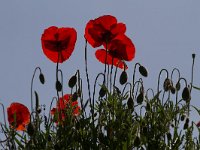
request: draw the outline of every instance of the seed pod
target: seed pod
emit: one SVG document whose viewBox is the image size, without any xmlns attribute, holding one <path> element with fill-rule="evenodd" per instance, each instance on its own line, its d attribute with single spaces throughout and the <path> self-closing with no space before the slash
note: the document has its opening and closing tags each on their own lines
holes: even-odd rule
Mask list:
<svg viewBox="0 0 200 150">
<path fill-rule="evenodd" d="M 43 74 L 41 73 L 40 72 L 39 78 L 41 83 L 44 84 L 45 83 L 45 79 Z"/>
<path fill-rule="evenodd" d="M 133 108 L 134 110 L 134 104 L 132 96 L 131 98 L 130 96 L 127 102 L 128 109 L 132 110 Z"/>
<path fill-rule="evenodd" d="M 144 66 L 140 65 L 139 67 L 139 71 L 142 76 L 147 77 L 148 76 L 148 72 L 146 68 Z"/>
<path fill-rule="evenodd" d="M 35 128 L 33 124 L 31 123 L 29 123 L 27 127 L 27 132 L 29 136 L 33 136 L 35 132 Z"/>
<path fill-rule="evenodd" d="M 68 83 L 68 85 L 71 89 L 72 88 L 76 85 L 77 79 L 76 75 L 75 75 L 71 77 Z"/>
<path fill-rule="evenodd" d="M 137 135 L 134 141 L 134 145 L 135 147 L 139 147 L 140 145 L 140 139 Z"/>
<path fill-rule="evenodd" d="M 99 92 L 99 96 L 102 97 L 104 97 L 106 94 L 106 90 L 104 86 L 102 86 Z"/>
<path fill-rule="evenodd" d="M 144 98 L 142 91 L 138 96 L 137 99 L 137 103 L 140 104 L 143 102 Z"/>
<path fill-rule="evenodd" d="M 119 81 L 121 85 L 125 84 L 127 81 L 128 76 L 127 75 L 126 71 L 123 71 L 120 76 L 120 81 Z"/>
<path fill-rule="evenodd" d="M 180 82 L 177 82 L 176 86 L 176 90 L 179 91 L 181 87 L 180 84 Z"/>
<path fill-rule="evenodd" d="M 56 89 L 57 91 L 61 91 L 62 90 L 62 86 L 61 82 L 57 80 L 56 83 Z"/>
<path fill-rule="evenodd" d="M 183 100 L 188 101 L 190 100 L 190 92 L 188 87 L 186 87 L 183 89 L 182 96 Z"/>
</svg>

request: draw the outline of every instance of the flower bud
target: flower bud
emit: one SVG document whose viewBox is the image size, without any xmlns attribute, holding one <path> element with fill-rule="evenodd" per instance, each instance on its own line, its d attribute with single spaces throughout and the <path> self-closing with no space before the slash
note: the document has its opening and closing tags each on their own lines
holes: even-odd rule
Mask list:
<svg viewBox="0 0 200 150">
<path fill-rule="evenodd" d="M 133 108 L 134 110 L 134 104 L 132 96 L 131 98 L 130 96 L 127 102 L 128 109 L 132 110 Z"/>
<path fill-rule="evenodd" d="M 127 81 L 128 76 L 127 75 L 126 71 L 123 71 L 120 76 L 120 84 L 122 85 L 126 83 Z"/>
<path fill-rule="evenodd" d="M 142 76 L 147 77 L 148 76 L 148 72 L 146 68 L 144 66 L 140 65 L 139 67 L 139 71 Z"/>
<path fill-rule="evenodd" d="M 134 145 L 135 147 L 139 147 L 141 142 L 140 141 L 139 135 L 138 137 L 137 135 L 134 141 Z"/>
<path fill-rule="evenodd" d="M 102 86 L 99 92 L 99 96 L 102 97 L 104 97 L 105 96 L 107 91 L 106 90 L 105 86 Z"/>
<path fill-rule="evenodd" d="M 61 91 L 62 90 L 62 86 L 61 82 L 57 80 L 56 83 L 56 89 L 57 91 Z"/>
<path fill-rule="evenodd" d="M 182 95 L 182 99 L 186 101 L 189 101 L 190 99 L 190 92 L 188 87 L 185 87 L 183 90 Z"/>
<path fill-rule="evenodd" d="M 77 79 L 76 75 L 75 75 L 71 77 L 68 83 L 68 85 L 71 89 L 72 88 L 76 85 Z"/>
<path fill-rule="evenodd" d="M 27 132 L 29 136 L 33 136 L 33 135 L 35 132 L 35 128 L 33 124 L 31 123 L 29 123 L 27 127 Z"/>
<path fill-rule="evenodd" d="M 144 96 L 142 92 L 138 95 L 137 99 L 137 103 L 140 104 L 143 102 L 144 98 Z"/>
<path fill-rule="evenodd" d="M 44 84 L 45 83 L 45 79 L 43 74 L 41 73 L 40 72 L 39 78 L 41 83 Z"/>
</svg>

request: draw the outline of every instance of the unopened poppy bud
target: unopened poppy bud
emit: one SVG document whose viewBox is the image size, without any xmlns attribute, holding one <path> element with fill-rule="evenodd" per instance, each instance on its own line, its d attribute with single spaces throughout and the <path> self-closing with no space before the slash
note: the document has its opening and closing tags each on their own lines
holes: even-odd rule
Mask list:
<svg viewBox="0 0 200 150">
<path fill-rule="evenodd" d="M 76 85 L 77 79 L 76 75 L 75 75 L 71 77 L 68 83 L 68 85 L 71 89 L 72 88 Z"/>
<path fill-rule="evenodd" d="M 106 94 L 106 90 L 105 86 L 102 86 L 99 92 L 99 96 L 102 97 L 104 97 Z"/>
<path fill-rule="evenodd" d="M 137 103 L 140 104 L 143 102 L 144 98 L 144 96 L 142 92 L 138 95 L 137 99 Z"/>
<path fill-rule="evenodd" d="M 62 90 L 62 86 L 61 82 L 57 80 L 56 83 L 56 89 L 57 91 L 61 91 Z"/>
<path fill-rule="evenodd" d="M 175 94 L 175 90 L 176 91 L 174 87 L 172 86 L 170 89 L 172 94 Z"/>
<path fill-rule="evenodd" d="M 149 102 L 147 102 L 146 106 L 146 110 L 149 111 L 150 111 L 150 107 L 151 109 Z"/>
<path fill-rule="evenodd" d="M 188 127 L 188 123 L 185 123 L 183 128 L 185 131 Z"/>
<path fill-rule="evenodd" d="M 164 90 L 167 91 L 171 88 L 171 83 L 170 79 L 166 78 L 163 85 Z"/>
<path fill-rule="evenodd" d="M 45 79 L 43 74 L 41 73 L 40 72 L 39 78 L 41 83 L 44 84 L 45 83 Z"/>
<path fill-rule="evenodd" d="M 192 56 L 193 60 L 195 58 L 196 54 L 193 53 Z"/>
<path fill-rule="evenodd" d="M 186 118 L 186 123 L 189 123 L 189 118 Z"/>
<path fill-rule="evenodd" d="M 170 141 L 172 136 L 171 133 L 167 133 L 167 137 L 168 141 Z"/>
<path fill-rule="evenodd" d="M 184 121 L 185 117 L 185 115 L 182 115 L 180 119 L 182 121 Z"/>
<path fill-rule="evenodd" d="M 140 141 L 139 135 L 138 137 L 137 135 L 134 141 L 134 145 L 135 147 L 139 147 L 141 142 Z"/>
<path fill-rule="evenodd" d="M 75 92 L 74 93 L 72 96 L 72 102 L 76 101 L 78 98 L 78 94 L 79 93 Z"/>
<path fill-rule="evenodd" d="M 52 139 L 50 134 L 49 136 L 48 134 L 48 141 L 51 142 L 51 138 Z"/>
<path fill-rule="evenodd" d="M 127 81 L 128 76 L 127 75 L 126 71 L 123 71 L 120 76 L 120 84 L 122 85 L 126 83 Z"/>
<path fill-rule="evenodd" d="M 132 96 L 131 98 L 130 96 L 127 102 L 128 109 L 132 109 L 130 110 L 134 109 L 134 104 Z"/>
<path fill-rule="evenodd" d="M 35 128 L 33 124 L 31 123 L 29 123 L 27 127 L 27 132 L 29 136 L 33 136 L 33 135 L 35 132 Z"/>
<path fill-rule="evenodd" d="M 142 76 L 147 77 L 148 76 L 148 72 L 146 68 L 144 66 L 140 65 L 139 67 L 139 71 Z"/>
<path fill-rule="evenodd" d="M 177 82 L 176 86 L 176 90 L 179 91 L 181 87 L 180 84 L 180 82 Z"/>
<path fill-rule="evenodd" d="M 182 99 L 186 101 L 190 100 L 190 92 L 188 87 L 185 87 L 183 90 L 182 95 Z"/>
</svg>

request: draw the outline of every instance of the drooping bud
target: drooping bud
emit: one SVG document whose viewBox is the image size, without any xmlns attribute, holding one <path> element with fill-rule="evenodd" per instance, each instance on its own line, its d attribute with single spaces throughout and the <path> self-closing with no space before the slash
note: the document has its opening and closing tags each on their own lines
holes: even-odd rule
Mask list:
<svg viewBox="0 0 200 150">
<path fill-rule="evenodd" d="M 43 74 L 41 73 L 40 72 L 39 78 L 41 83 L 44 84 L 45 83 L 45 79 Z"/>
<path fill-rule="evenodd" d="M 144 66 L 140 65 L 139 67 L 139 71 L 142 76 L 147 77 L 148 76 L 148 72 L 146 68 Z"/>
<path fill-rule="evenodd" d="M 99 92 L 99 96 L 102 97 L 104 97 L 105 96 L 107 91 L 106 92 L 106 87 L 104 86 L 102 86 Z"/>
<path fill-rule="evenodd" d="M 195 58 L 196 54 L 193 53 L 192 56 L 193 60 Z"/>
<path fill-rule="evenodd" d="M 31 123 L 29 123 L 27 127 L 27 132 L 29 136 L 33 136 L 35 132 L 35 128 L 33 124 Z"/>
<path fill-rule="evenodd" d="M 138 105 L 139 104 L 143 104 L 142 103 L 144 99 L 144 96 L 142 92 L 138 95 L 137 100 Z"/>
<path fill-rule="evenodd" d="M 77 92 L 73 92 L 75 93 L 72 95 L 72 102 L 77 101 L 78 97 L 78 93 Z"/>
<path fill-rule="evenodd" d="M 185 115 L 182 115 L 180 119 L 182 121 L 184 121 L 185 117 Z"/>
<path fill-rule="evenodd" d="M 173 86 L 170 88 L 172 94 L 175 94 L 176 90 Z"/>
<path fill-rule="evenodd" d="M 129 97 L 127 103 L 128 109 L 132 110 L 133 108 L 134 110 L 134 105 L 133 98 L 131 97 Z"/>
<path fill-rule="evenodd" d="M 134 141 L 134 145 L 135 147 L 139 147 L 141 142 L 140 141 L 139 135 L 138 137 L 137 135 Z"/>
<path fill-rule="evenodd" d="M 56 89 L 57 91 L 61 91 L 62 90 L 62 86 L 61 82 L 57 80 L 56 83 Z"/>
<path fill-rule="evenodd" d="M 182 96 L 183 100 L 188 101 L 190 100 L 190 92 L 188 87 L 186 87 L 183 89 Z"/>
<path fill-rule="evenodd" d="M 120 84 L 122 85 L 126 83 L 127 81 L 128 76 L 127 75 L 126 71 L 123 71 L 120 76 Z"/>
<path fill-rule="evenodd" d="M 167 137 L 168 141 L 170 141 L 172 137 L 171 133 L 169 133 L 171 132 L 167 133 Z"/>
<path fill-rule="evenodd" d="M 151 107 L 148 101 L 146 105 L 146 110 L 149 111 L 150 111 Z"/>
<path fill-rule="evenodd" d="M 68 83 L 68 85 L 71 89 L 72 88 L 76 85 L 77 79 L 76 75 L 75 75 L 71 77 Z"/>
<path fill-rule="evenodd" d="M 170 79 L 166 78 L 163 85 L 163 89 L 166 91 L 168 91 L 170 89 L 172 85 Z"/>
</svg>

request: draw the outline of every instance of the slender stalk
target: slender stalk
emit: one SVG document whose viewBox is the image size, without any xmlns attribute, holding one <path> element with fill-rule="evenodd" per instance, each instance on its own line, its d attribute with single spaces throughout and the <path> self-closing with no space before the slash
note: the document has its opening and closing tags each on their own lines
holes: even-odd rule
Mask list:
<svg viewBox="0 0 200 150">
<path fill-rule="evenodd" d="M 91 98 L 90 84 L 88 72 L 87 58 L 87 40 L 85 40 L 85 68 L 87 81 L 88 87 L 88 93 L 89 97 L 90 107 L 92 105 Z"/>
<path fill-rule="evenodd" d="M 36 67 L 33 74 L 31 82 L 31 110 L 33 113 L 33 83 L 35 75 L 37 70 L 39 70 L 41 74 L 41 68 L 40 67 Z"/>
</svg>

